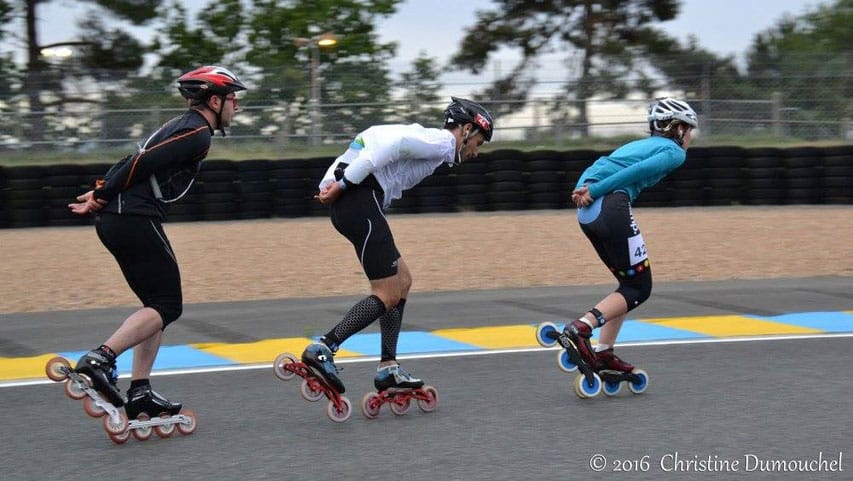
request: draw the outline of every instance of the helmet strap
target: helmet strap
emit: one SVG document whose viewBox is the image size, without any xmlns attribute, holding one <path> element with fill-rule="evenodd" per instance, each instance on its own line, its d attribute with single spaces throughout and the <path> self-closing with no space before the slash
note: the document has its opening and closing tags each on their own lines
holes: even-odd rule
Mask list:
<svg viewBox="0 0 853 481">
<path fill-rule="evenodd" d="M 462 149 L 467 145 L 469 138 L 470 134 L 470 130 L 466 132 L 463 125 L 463 134 L 462 143 L 460 147 L 457 151 L 456 160 L 456 164 L 459 165 L 463 162 L 461 155 Z"/>
<path fill-rule="evenodd" d="M 223 137 L 225 137 L 226 133 L 222 124 L 222 112 L 224 109 L 226 101 L 226 95 L 216 95 L 221 101 L 219 110 L 215 112 L 216 116 L 217 127 L 221 132 Z"/>
</svg>

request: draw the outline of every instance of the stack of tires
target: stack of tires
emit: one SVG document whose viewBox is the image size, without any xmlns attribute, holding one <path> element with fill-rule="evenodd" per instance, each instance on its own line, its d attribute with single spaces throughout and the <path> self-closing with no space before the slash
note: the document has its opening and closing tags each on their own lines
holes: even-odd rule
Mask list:
<svg viewBox="0 0 853 481">
<path fill-rule="evenodd" d="M 524 154 L 516 150 L 499 150 L 490 153 L 487 159 L 488 166 L 486 176 L 489 186 L 488 190 L 489 210 L 504 211 L 523 210 L 527 209 L 528 181 L 529 174 L 526 170 Z"/>
<path fill-rule="evenodd" d="M 791 204 L 805 204 L 822 202 L 824 198 L 824 187 L 823 177 L 824 168 L 822 160 L 821 149 L 810 147 L 799 147 L 784 150 L 780 152 L 785 175 L 785 182 L 779 188 L 784 190 L 784 203 Z"/>
<path fill-rule="evenodd" d="M 453 168 L 450 175 L 454 177 L 456 196 L 455 204 L 458 211 L 489 211 L 490 205 L 489 193 L 490 189 L 490 180 L 486 175 L 489 169 L 488 155 L 481 155 L 480 157 L 464 162 L 461 166 Z"/>
<path fill-rule="evenodd" d="M 848 204 L 853 203 L 853 146 L 845 146 L 829 147 L 821 149 L 823 155 L 822 160 L 822 182 L 823 196 L 821 200 L 828 204 Z"/>
<path fill-rule="evenodd" d="M 271 195 L 270 199 L 273 217 L 295 217 L 307 215 L 306 197 L 307 193 L 309 162 L 306 158 L 290 160 L 275 161 L 269 171 L 271 186 Z"/>
<path fill-rule="evenodd" d="M 543 209 L 554 209 L 566 207 L 567 201 L 570 197 L 570 190 L 573 185 L 572 180 L 568 178 L 567 167 L 568 162 L 564 161 L 565 154 L 557 151 L 549 150 L 537 150 L 526 154 L 526 164 L 527 178 L 529 183 L 528 190 L 528 208 L 536 210 Z"/>
<path fill-rule="evenodd" d="M 201 171 L 197 177 L 195 185 L 191 189 L 193 199 L 200 203 L 200 220 L 211 221 L 234 219 L 238 217 L 238 202 L 239 196 L 237 190 L 239 178 L 237 167 L 237 163 L 224 160 L 210 160 L 205 162 Z"/>
<path fill-rule="evenodd" d="M 273 163 L 268 160 L 244 160 L 236 163 L 237 171 L 236 200 L 237 218 L 244 219 L 268 218 L 272 216 L 273 210 L 273 198 L 274 186 L 270 174 Z"/>
<path fill-rule="evenodd" d="M 48 166 L 25 166 L 3 169 L 0 184 L 3 212 L 0 216 L 0 225 L 11 227 L 29 227 L 51 225 L 61 226 L 86 224 L 90 222 L 87 216 L 80 217 L 71 213 L 66 205 L 76 201 L 76 197 L 93 188 L 94 180 L 104 175 L 105 169 L 98 165 L 60 164 Z"/>
<path fill-rule="evenodd" d="M 777 205 L 785 202 L 786 194 L 786 176 L 784 166 L 784 156 L 782 150 L 775 148 L 755 148 L 744 151 L 745 202 L 751 205 Z"/>
</svg>

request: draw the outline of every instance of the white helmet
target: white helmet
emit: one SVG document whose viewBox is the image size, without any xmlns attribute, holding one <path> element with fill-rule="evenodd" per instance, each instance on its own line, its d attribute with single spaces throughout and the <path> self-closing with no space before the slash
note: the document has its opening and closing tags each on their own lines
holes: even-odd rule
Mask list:
<svg viewBox="0 0 853 481">
<path fill-rule="evenodd" d="M 650 104 L 648 119 L 652 131 L 668 131 L 671 126 L 674 122 L 669 122 L 668 125 L 662 125 L 658 122 L 671 121 L 683 122 L 693 128 L 698 128 L 698 121 L 696 112 L 685 102 L 669 97 L 656 99 L 654 103 Z"/>
</svg>

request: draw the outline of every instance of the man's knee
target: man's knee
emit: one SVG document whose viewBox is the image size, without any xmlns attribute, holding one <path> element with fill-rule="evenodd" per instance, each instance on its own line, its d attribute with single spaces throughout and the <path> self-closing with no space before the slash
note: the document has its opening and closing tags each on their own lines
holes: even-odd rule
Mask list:
<svg viewBox="0 0 853 481">
<path fill-rule="evenodd" d="M 182 315 L 182 302 L 163 302 L 149 306 L 154 309 L 160 314 L 163 324 L 163 329 L 176 320 Z"/>
<path fill-rule="evenodd" d="M 405 271 L 400 273 L 399 278 L 400 276 L 399 283 L 399 288 L 400 292 L 403 297 L 408 293 L 411 288 L 413 281 L 412 277 L 409 271 L 405 270 Z"/>
</svg>

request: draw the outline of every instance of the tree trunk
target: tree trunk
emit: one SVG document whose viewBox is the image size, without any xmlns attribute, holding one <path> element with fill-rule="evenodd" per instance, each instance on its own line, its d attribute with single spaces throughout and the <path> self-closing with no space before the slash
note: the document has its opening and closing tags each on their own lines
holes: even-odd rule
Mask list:
<svg viewBox="0 0 853 481">
<path fill-rule="evenodd" d="M 34 143 L 33 148 L 41 149 L 43 146 L 40 142 L 44 140 L 44 125 L 43 106 L 40 95 L 44 66 L 41 55 L 36 26 L 36 10 L 37 0 L 26 0 L 26 23 L 28 54 L 27 74 L 24 80 L 23 89 L 29 100 L 29 107 L 31 124 L 28 136 Z"/>
</svg>

